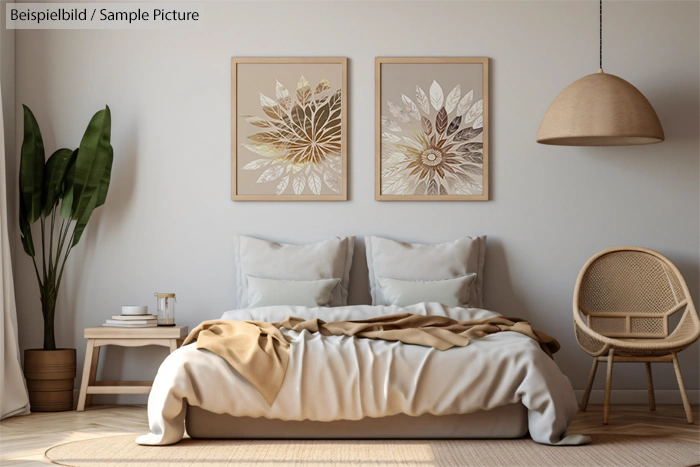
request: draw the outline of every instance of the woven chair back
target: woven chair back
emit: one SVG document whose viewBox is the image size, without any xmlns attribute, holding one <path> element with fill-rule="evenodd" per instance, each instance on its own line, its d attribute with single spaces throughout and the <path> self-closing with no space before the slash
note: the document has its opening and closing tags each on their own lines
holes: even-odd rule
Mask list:
<svg viewBox="0 0 700 467">
<path fill-rule="evenodd" d="M 587 318 L 589 327 L 600 334 L 610 337 L 633 338 L 653 338 L 666 337 L 668 333 L 668 316 L 684 307 L 687 302 L 682 281 L 675 269 L 666 258 L 649 250 L 640 249 L 636 250 L 619 249 L 599 256 L 590 263 L 581 278 L 579 301 L 579 308 Z"/>
</svg>

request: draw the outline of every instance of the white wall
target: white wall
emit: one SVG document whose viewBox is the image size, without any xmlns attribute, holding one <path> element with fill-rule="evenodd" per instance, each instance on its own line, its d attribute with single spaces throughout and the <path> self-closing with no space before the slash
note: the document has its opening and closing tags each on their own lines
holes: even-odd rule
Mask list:
<svg viewBox="0 0 700 467">
<path fill-rule="evenodd" d="M 335 235 L 384 235 L 407 241 L 440 242 L 464 235 L 489 234 L 485 283 L 486 308 L 529 319 L 538 328 L 559 338 L 564 349 L 555 357 L 577 390 L 584 387 L 592 359 L 576 346 L 572 330 L 571 299 L 575 278 L 586 259 L 602 248 L 623 244 L 642 245 L 661 251 L 679 266 L 698 301 L 700 232 L 699 149 L 699 11 L 698 2 L 605 2 L 605 71 L 622 76 L 638 86 L 655 107 L 666 131 L 666 142 L 651 146 L 607 148 L 544 147 L 535 143 L 535 133 L 548 104 L 563 87 L 598 68 L 598 2 L 292 2 L 206 3 L 203 27 L 197 31 L 17 31 L 16 112 L 20 116 L 22 102 L 32 108 L 41 125 L 47 149 L 76 146 L 92 113 L 107 103 L 112 108 L 115 163 L 108 202 L 94 216 L 80 246 L 72 255 L 58 305 L 57 340 L 62 347 L 77 347 L 80 366 L 84 352 L 83 327 L 99 325 L 123 304 L 155 304 L 154 291 L 172 291 L 178 294 L 177 322 L 191 327 L 235 307 L 232 235 L 240 233 L 291 242 L 309 242 Z M 330 203 L 238 203 L 230 201 L 230 58 L 234 56 L 348 56 L 350 111 L 349 133 L 350 201 Z M 374 197 L 374 58 L 378 56 L 485 56 L 491 58 L 491 202 L 419 203 L 375 202 Z M 31 264 L 19 246 L 15 260 L 22 348 L 42 345 L 38 295 Z M 102 377 L 146 379 L 154 373 L 165 350 L 107 349 Z M 359 247 L 353 265 L 351 302 L 369 301 L 364 247 Z M 644 367 L 621 364 L 615 373 L 615 389 L 646 389 Z M 688 388 L 698 389 L 698 345 L 681 355 Z M 676 389 L 671 365 L 656 365 L 657 389 Z"/>
</svg>

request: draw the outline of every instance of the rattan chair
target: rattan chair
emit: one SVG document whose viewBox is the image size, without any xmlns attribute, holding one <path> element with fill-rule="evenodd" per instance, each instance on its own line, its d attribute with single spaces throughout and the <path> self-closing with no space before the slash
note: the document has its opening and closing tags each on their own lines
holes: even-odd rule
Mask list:
<svg viewBox="0 0 700 467">
<path fill-rule="evenodd" d="M 700 336 L 700 321 L 686 283 L 679 271 L 666 257 L 654 251 L 638 247 L 619 247 L 602 251 L 591 258 L 581 270 L 575 288 L 573 302 L 574 327 L 577 342 L 584 351 L 594 357 L 592 368 L 581 406 L 582 411 L 586 410 L 598 363 L 607 361 L 607 371 L 603 423 L 608 424 L 613 362 L 644 362 L 646 367 L 650 410 L 655 410 L 655 403 L 651 369 L 651 363 L 673 363 L 688 422 L 693 424 L 693 417 L 681 373 L 677 353 L 694 343 Z M 684 309 L 682 317 L 673 331 L 669 333 L 669 316 Z"/>
</svg>

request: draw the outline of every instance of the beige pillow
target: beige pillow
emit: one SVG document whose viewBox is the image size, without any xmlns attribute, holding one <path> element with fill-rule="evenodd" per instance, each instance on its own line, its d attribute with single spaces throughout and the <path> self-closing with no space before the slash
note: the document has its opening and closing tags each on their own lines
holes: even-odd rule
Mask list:
<svg viewBox="0 0 700 467">
<path fill-rule="evenodd" d="M 336 237 L 316 243 L 303 245 L 278 243 L 245 236 L 235 236 L 234 241 L 234 250 L 236 271 L 238 308 L 246 308 L 250 306 L 248 291 L 248 281 L 246 276 L 271 279 L 301 281 L 324 279 L 341 279 L 333 290 L 329 306 L 343 306 L 347 304 L 349 276 L 354 248 L 355 237 Z"/>
<path fill-rule="evenodd" d="M 471 284 L 467 307 L 483 308 L 483 273 L 486 237 L 463 237 L 451 242 L 436 244 L 413 244 L 400 242 L 380 237 L 366 236 L 365 240 L 371 292 L 373 305 L 389 305 L 383 294 L 378 278 L 383 277 L 404 280 L 418 280 L 423 281 L 449 279 L 474 273 L 477 277 Z"/>
<path fill-rule="evenodd" d="M 435 302 L 452 307 L 461 307 L 468 306 L 470 288 L 477 275 L 473 273 L 467 275 L 449 279 L 423 281 L 419 280 L 403 280 L 391 278 L 378 277 L 378 281 L 381 288 L 383 297 L 387 304 L 403 307 L 426 302 Z"/>
<path fill-rule="evenodd" d="M 281 280 L 262 278 L 247 275 L 249 308 L 280 305 L 315 307 L 327 307 L 332 297 L 332 292 L 340 282 L 338 278 L 303 281 Z"/>
</svg>

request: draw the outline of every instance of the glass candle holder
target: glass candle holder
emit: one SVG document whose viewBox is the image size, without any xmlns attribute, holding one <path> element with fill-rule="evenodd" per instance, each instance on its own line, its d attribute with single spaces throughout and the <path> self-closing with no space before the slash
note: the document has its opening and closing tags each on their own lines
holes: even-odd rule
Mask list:
<svg viewBox="0 0 700 467">
<path fill-rule="evenodd" d="M 156 293 L 154 294 L 157 298 L 157 326 L 175 326 L 175 311 L 176 293 Z"/>
</svg>

